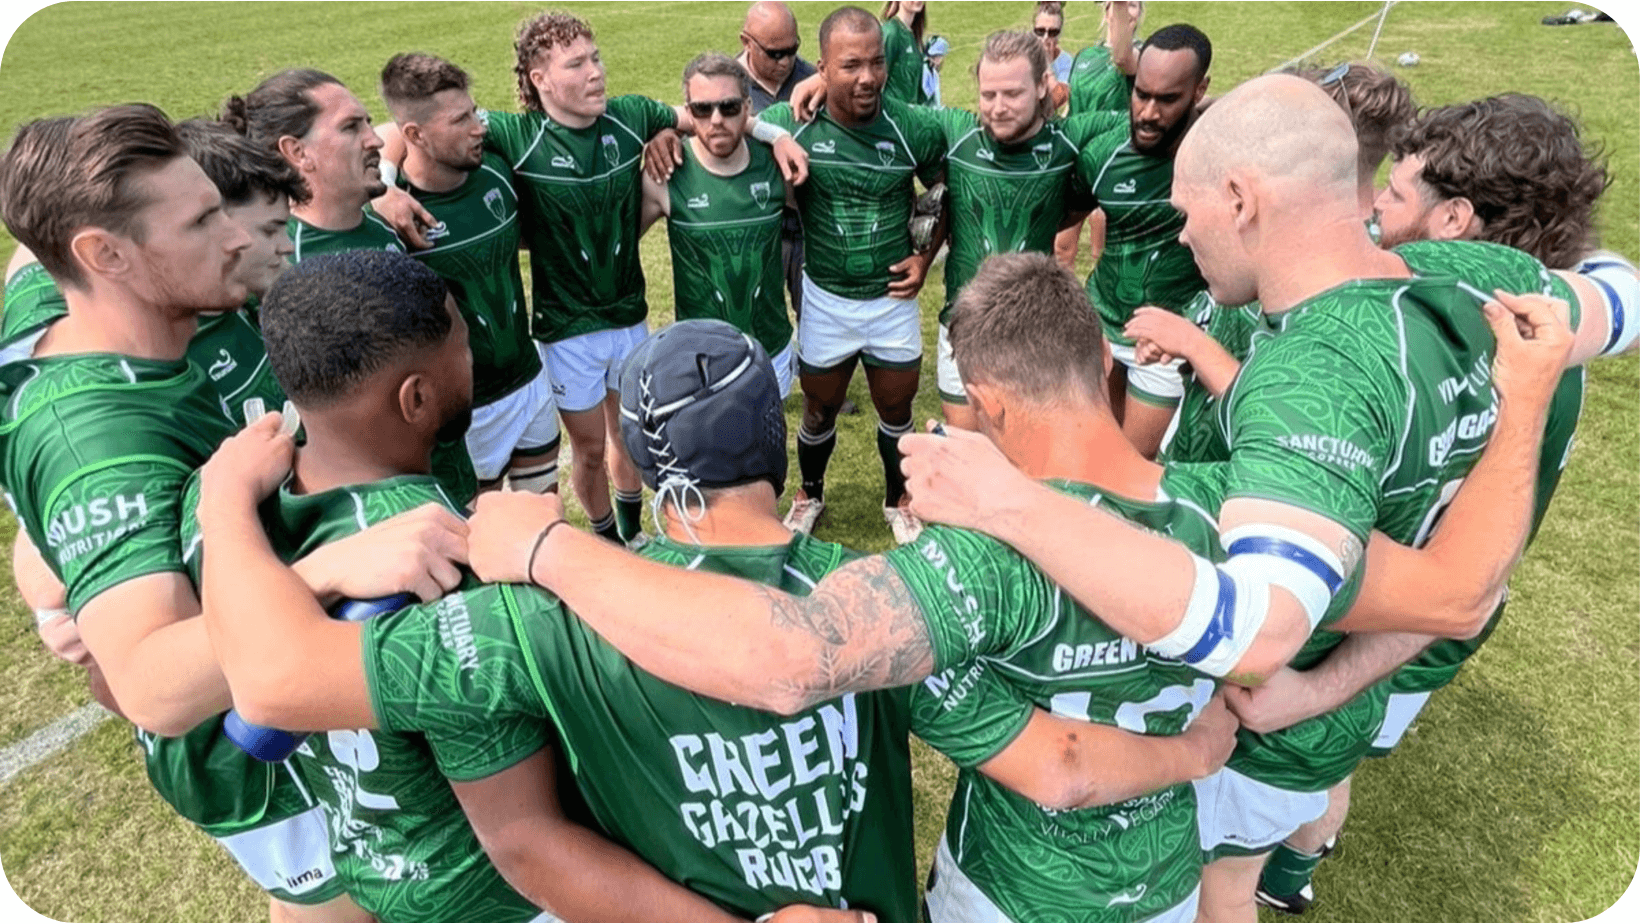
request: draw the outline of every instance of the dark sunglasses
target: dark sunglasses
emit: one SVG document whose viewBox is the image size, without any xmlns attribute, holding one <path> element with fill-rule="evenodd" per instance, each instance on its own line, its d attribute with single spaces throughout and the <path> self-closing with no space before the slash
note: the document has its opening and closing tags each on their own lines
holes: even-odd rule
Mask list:
<svg viewBox="0 0 1640 924">
<path fill-rule="evenodd" d="M 770 49 L 748 34 L 742 34 L 755 45 L 772 61 L 780 61 L 797 54 L 801 43 L 785 48 Z"/>
<path fill-rule="evenodd" d="M 687 104 L 688 110 L 693 118 L 704 121 L 710 119 L 714 109 L 727 119 L 738 117 L 744 108 L 745 100 L 741 98 L 730 98 L 716 101 L 692 101 Z"/>
<path fill-rule="evenodd" d="M 1058 28 L 1035 27 L 1033 31 L 1037 37 L 1042 38 L 1050 37 L 1057 38 L 1061 35 L 1062 29 Z"/>
</svg>

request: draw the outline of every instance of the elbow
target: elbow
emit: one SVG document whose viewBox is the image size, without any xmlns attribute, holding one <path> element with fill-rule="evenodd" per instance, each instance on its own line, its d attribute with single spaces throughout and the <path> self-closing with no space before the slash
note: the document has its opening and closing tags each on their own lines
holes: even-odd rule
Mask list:
<svg viewBox="0 0 1640 924">
<path fill-rule="evenodd" d="M 176 710 L 156 709 L 143 710 L 125 706 L 122 702 L 122 708 L 133 724 L 150 733 L 162 737 L 173 738 L 182 736 L 199 724 L 200 719 L 190 716 L 186 716 Z"/>
<path fill-rule="evenodd" d="M 267 727 L 291 730 L 301 727 L 301 718 L 292 706 L 300 701 L 293 693 L 302 683 L 301 672 L 293 672 L 276 659 L 266 662 L 253 672 L 239 671 L 227 674 L 235 711 L 247 722 Z"/>
</svg>

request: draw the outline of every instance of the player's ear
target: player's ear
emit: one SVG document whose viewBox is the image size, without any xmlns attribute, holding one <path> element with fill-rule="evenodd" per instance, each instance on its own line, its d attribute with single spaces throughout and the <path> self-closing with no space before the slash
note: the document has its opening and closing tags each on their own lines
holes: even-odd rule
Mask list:
<svg viewBox="0 0 1640 924">
<path fill-rule="evenodd" d="M 418 427 L 435 414 L 435 404 L 431 384 L 426 375 L 420 372 L 412 372 L 401 381 L 397 394 L 398 411 L 402 420 L 413 427 Z"/>
<path fill-rule="evenodd" d="M 1200 107 L 1210 85 L 1210 76 L 1204 75 L 1195 88 L 1193 102 L 1195 106 Z"/>
<path fill-rule="evenodd" d="M 1255 190 L 1255 185 L 1245 176 L 1235 172 L 1227 172 L 1224 191 L 1234 218 L 1234 224 L 1237 231 L 1245 231 L 1255 220 L 1257 213 Z"/>
<path fill-rule="evenodd" d="M 280 155 L 289 163 L 299 171 L 303 170 L 303 162 L 306 155 L 306 149 L 301 139 L 291 135 L 283 135 L 276 141 L 276 147 Z"/>
<path fill-rule="evenodd" d="M 69 247 L 71 256 L 88 274 L 104 277 L 117 277 L 129 271 L 131 267 L 130 257 L 120 237 L 105 229 L 93 226 L 84 228 L 71 237 Z"/>
<path fill-rule="evenodd" d="M 1476 213 L 1472 201 L 1465 197 L 1459 196 L 1445 200 L 1433 209 L 1430 218 L 1431 223 L 1430 236 L 1438 240 L 1463 240 L 1477 238 L 1482 230 L 1483 223 Z"/>
<path fill-rule="evenodd" d="M 971 382 L 964 385 L 970 408 L 974 411 L 976 419 L 982 423 L 981 432 L 992 433 L 1001 433 L 1005 427 L 1007 414 L 1007 404 L 1005 392 L 991 384 L 982 382 Z"/>
<path fill-rule="evenodd" d="M 419 123 L 411 121 L 400 121 L 398 123 L 402 137 L 407 145 L 412 145 L 419 144 L 423 136 Z"/>
</svg>

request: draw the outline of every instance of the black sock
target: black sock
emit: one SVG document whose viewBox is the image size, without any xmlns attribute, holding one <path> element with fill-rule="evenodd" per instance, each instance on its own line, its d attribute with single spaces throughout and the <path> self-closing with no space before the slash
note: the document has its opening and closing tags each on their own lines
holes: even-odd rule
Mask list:
<svg viewBox="0 0 1640 924">
<path fill-rule="evenodd" d="M 601 537 L 618 544 L 622 544 L 616 525 L 616 517 L 612 510 L 602 518 L 591 522 L 591 528 Z"/>
<path fill-rule="evenodd" d="M 618 534 L 623 542 L 629 542 L 641 532 L 643 496 L 641 489 L 631 494 L 618 489 L 615 492 L 614 514 L 615 513 Z"/>
<path fill-rule="evenodd" d="M 909 421 L 902 425 L 896 426 L 879 421 L 877 435 L 877 444 L 883 465 L 885 477 L 885 507 L 898 507 L 906 493 L 905 477 L 900 467 L 901 454 L 898 449 L 899 437 L 911 433 L 913 428 Z"/>
<path fill-rule="evenodd" d="M 797 453 L 803 492 L 809 499 L 823 500 L 825 473 L 836 444 L 836 433 L 835 426 L 822 435 L 811 435 L 806 428 L 799 427 Z"/>
</svg>

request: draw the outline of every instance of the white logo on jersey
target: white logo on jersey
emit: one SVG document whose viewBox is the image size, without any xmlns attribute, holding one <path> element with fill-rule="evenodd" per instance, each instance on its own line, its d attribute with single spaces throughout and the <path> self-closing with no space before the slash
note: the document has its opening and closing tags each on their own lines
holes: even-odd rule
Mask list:
<svg viewBox="0 0 1640 924">
<path fill-rule="evenodd" d="M 1121 638 L 1092 644 L 1071 645 L 1062 643 L 1054 646 L 1052 664 L 1054 670 L 1061 673 L 1097 665 L 1116 665 L 1138 660 L 1140 656 L 1138 643 L 1126 638 Z"/>
<path fill-rule="evenodd" d="M 826 140 L 815 143 L 811 148 L 812 152 L 818 154 L 835 154 L 835 141 L 830 140 Z"/>
<path fill-rule="evenodd" d="M 478 667 L 479 657 L 474 639 L 470 613 L 464 597 L 459 594 L 451 594 L 441 599 L 437 605 L 437 622 L 441 644 L 446 650 L 454 653 L 458 657 L 461 671 L 470 673 Z"/>
<path fill-rule="evenodd" d="M 1140 883 L 1132 890 L 1119 893 L 1111 898 L 1107 903 L 1106 908 L 1120 905 L 1132 905 L 1141 902 L 1148 889 L 1148 884 Z"/>
<path fill-rule="evenodd" d="M 226 349 L 219 349 L 219 358 L 209 366 L 208 375 L 217 382 L 237 367 L 237 362 Z"/>
<path fill-rule="evenodd" d="M 149 511 L 145 495 L 140 493 L 130 496 L 99 497 L 64 510 L 49 521 L 46 527 L 47 547 L 56 550 L 59 563 L 65 564 L 85 553 L 112 543 L 127 531 L 142 525 L 148 517 Z M 88 533 L 88 529 L 105 531 Z"/>
<path fill-rule="evenodd" d="M 995 153 L 988 148 L 981 147 L 976 151 L 975 156 L 977 159 L 995 163 Z"/>
<path fill-rule="evenodd" d="M 888 166 L 893 162 L 896 150 L 894 144 L 888 141 L 880 141 L 875 146 L 878 152 L 880 160 L 884 166 Z"/>
<path fill-rule="evenodd" d="M 566 169 L 576 169 L 576 164 L 572 156 L 564 155 L 554 155 L 550 162 L 552 167 Z"/>
<path fill-rule="evenodd" d="M 687 207 L 693 209 L 704 209 L 710 207 L 709 195 L 704 193 L 697 196 L 689 198 L 686 202 Z"/>
<path fill-rule="evenodd" d="M 499 221 L 505 219 L 505 205 L 502 199 L 502 192 L 498 189 L 491 189 L 484 194 L 483 202 L 494 217 Z"/>
<path fill-rule="evenodd" d="M 749 191 L 755 202 L 760 208 L 766 205 L 770 199 L 771 191 L 771 184 L 768 182 L 758 182 L 750 185 Z"/>
<path fill-rule="evenodd" d="M 1302 453 L 1320 463 L 1340 466 L 1351 470 L 1362 467 L 1371 468 L 1376 464 L 1373 456 L 1346 440 L 1336 437 L 1313 434 L 1296 434 L 1277 436 L 1277 443 L 1287 449 Z"/>
<path fill-rule="evenodd" d="M 430 243 L 442 238 L 448 236 L 450 232 L 446 223 L 441 221 L 436 224 L 426 229 L 424 233 L 427 240 Z"/>
<path fill-rule="evenodd" d="M 605 134 L 601 139 L 606 163 L 612 166 L 620 162 L 619 149 L 616 139 L 613 135 Z"/>
<path fill-rule="evenodd" d="M 1136 179 L 1130 179 L 1117 183 L 1113 191 L 1118 194 L 1130 194 L 1136 191 Z"/>
<path fill-rule="evenodd" d="M 1497 417 L 1497 409 L 1495 404 L 1484 411 L 1468 414 L 1451 422 L 1440 434 L 1430 438 L 1428 445 L 1428 461 L 1432 467 L 1442 467 L 1451 451 L 1459 440 L 1485 442 Z"/>
<path fill-rule="evenodd" d="M 1043 143 L 1032 148 L 1033 157 L 1039 169 L 1045 169 L 1048 165 L 1051 157 L 1052 145 L 1049 143 Z"/>
</svg>

